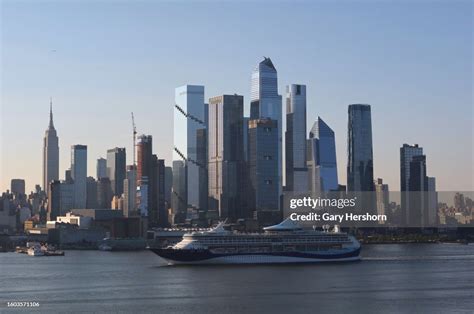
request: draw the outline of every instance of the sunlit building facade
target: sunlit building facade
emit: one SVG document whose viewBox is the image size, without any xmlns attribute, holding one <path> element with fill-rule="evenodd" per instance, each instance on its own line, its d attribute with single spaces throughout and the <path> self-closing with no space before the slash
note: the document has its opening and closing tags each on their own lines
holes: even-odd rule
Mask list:
<svg viewBox="0 0 474 314">
<path fill-rule="evenodd" d="M 204 86 L 194 85 L 185 85 L 175 89 L 174 126 L 174 145 L 173 160 L 182 160 L 185 164 L 185 190 L 181 191 L 175 191 L 175 193 L 184 193 L 187 195 L 179 195 L 180 199 L 187 202 L 187 205 L 199 210 L 205 210 L 207 206 L 207 194 L 202 192 L 207 190 L 207 172 L 206 168 L 207 154 L 207 106 L 204 102 Z"/>
<path fill-rule="evenodd" d="M 244 162 L 243 135 L 243 96 L 237 95 L 225 95 L 209 98 L 208 159 L 209 201 L 209 209 L 217 212 L 221 218 L 228 218 L 232 221 L 244 217 L 248 215 L 242 201 L 244 184 L 243 182 Z"/>
</svg>

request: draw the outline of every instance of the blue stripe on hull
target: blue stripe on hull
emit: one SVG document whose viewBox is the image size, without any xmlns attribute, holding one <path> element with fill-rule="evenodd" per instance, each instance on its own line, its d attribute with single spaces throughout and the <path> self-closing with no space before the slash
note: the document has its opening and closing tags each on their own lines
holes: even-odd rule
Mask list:
<svg viewBox="0 0 474 314">
<path fill-rule="evenodd" d="M 293 252 L 284 252 L 262 253 L 240 253 L 218 254 L 213 253 L 208 250 L 189 250 L 167 249 L 149 249 L 162 258 L 169 260 L 181 262 L 196 262 L 203 261 L 215 258 L 231 256 L 259 255 L 264 256 L 274 256 L 289 257 L 313 259 L 324 260 L 344 259 L 359 256 L 360 252 L 360 247 L 349 252 L 337 253 L 315 253 Z"/>
</svg>

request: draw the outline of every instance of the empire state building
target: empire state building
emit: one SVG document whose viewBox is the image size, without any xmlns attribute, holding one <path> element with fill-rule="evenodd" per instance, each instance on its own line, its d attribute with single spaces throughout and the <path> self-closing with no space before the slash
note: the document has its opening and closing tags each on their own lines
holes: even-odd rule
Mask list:
<svg viewBox="0 0 474 314">
<path fill-rule="evenodd" d="M 59 155 L 58 138 L 56 130 L 53 123 L 52 100 L 50 100 L 50 117 L 48 129 L 45 132 L 43 150 L 43 189 L 47 194 L 49 183 L 53 180 L 58 180 L 59 176 Z"/>
</svg>

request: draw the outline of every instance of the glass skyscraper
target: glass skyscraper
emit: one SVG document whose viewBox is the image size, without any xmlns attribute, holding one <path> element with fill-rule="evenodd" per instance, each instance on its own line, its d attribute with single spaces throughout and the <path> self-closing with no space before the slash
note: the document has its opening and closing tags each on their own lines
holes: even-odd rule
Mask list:
<svg viewBox="0 0 474 314">
<path fill-rule="evenodd" d="M 171 205 L 173 213 L 173 223 L 183 223 L 186 218 L 187 209 L 186 190 L 186 179 L 185 162 L 182 160 L 174 160 L 172 164 L 172 176 L 173 174 L 172 184 Z"/>
<path fill-rule="evenodd" d="M 103 158 L 99 158 L 97 159 L 96 170 L 96 179 L 98 180 L 102 178 L 107 177 L 107 160 Z"/>
<path fill-rule="evenodd" d="M 174 147 L 173 160 L 182 160 L 185 164 L 186 177 L 185 178 L 186 186 L 185 190 L 179 193 L 186 193 L 186 195 L 179 195 L 180 199 L 186 201 L 189 206 L 199 210 L 206 210 L 207 204 L 206 205 L 207 195 L 202 191 L 207 191 L 207 169 L 206 165 L 207 157 L 207 115 L 206 111 L 207 107 L 204 101 L 204 86 L 194 85 L 185 85 L 175 89 L 174 128 Z"/>
<path fill-rule="evenodd" d="M 209 202 L 209 209 L 218 212 L 221 218 L 227 218 L 234 220 L 247 216 L 246 210 L 243 205 L 242 199 L 243 195 L 242 191 L 244 187 L 243 180 L 244 149 L 243 148 L 243 96 L 237 95 L 224 95 L 215 97 L 209 99 L 208 158 Z"/>
<path fill-rule="evenodd" d="M 123 186 L 124 180 L 126 176 L 126 152 L 125 148 L 119 148 L 117 147 L 112 149 L 107 150 L 107 176 L 111 181 L 113 195 L 120 197 L 124 191 Z"/>
<path fill-rule="evenodd" d="M 308 144 L 307 153 L 308 175 L 309 189 L 313 195 L 322 192 L 334 191 L 338 190 L 338 178 L 335 139 L 335 133 L 319 116 L 310 130 Z"/>
<path fill-rule="evenodd" d="M 286 87 L 286 122 L 285 145 L 286 180 L 285 189 L 288 191 L 303 192 L 308 192 L 308 170 L 306 164 L 306 86 L 293 84 Z"/>
<path fill-rule="evenodd" d="M 374 191 L 373 164 L 372 128 L 371 119 L 371 109 L 370 105 L 362 104 L 353 104 L 348 106 L 348 154 L 347 177 L 347 189 L 349 192 L 354 191 Z"/>
<path fill-rule="evenodd" d="M 252 72 L 251 83 L 251 106 L 250 119 L 268 118 L 277 121 L 278 130 L 278 155 L 277 166 L 278 177 L 279 195 L 281 195 L 282 183 L 282 101 L 282 97 L 278 93 L 278 86 L 277 71 L 270 58 L 264 57 L 264 60 L 259 63 Z"/>
<path fill-rule="evenodd" d="M 279 201 L 278 176 L 275 169 L 278 165 L 277 162 L 278 152 L 277 148 L 278 138 L 278 128 L 277 121 L 269 119 L 257 119 L 249 121 L 248 130 L 248 153 L 249 189 L 248 198 L 250 199 L 249 208 L 251 211 L 274 210 L 279 210 Z"/>
<path fill-rule="evenodd" d="M 74 182 L 74 208 L 79 209 L 86 208 L 87 194 L 87 181 L 87 145 L 73 145 L 71 148 L 71 177 Z"/>
<path fill-rule="evenodd" d="M 405 224 L 409 221 L 410 203 L 409 199 L 410 195 L 409 191 L 410 170 L 410 164 L 415 156 L 419 156 L 423 155 L 423 148 L 417 144 L 411 145 L 407 144 L 403 144 L 400 148 L 400 180 L 401 202 L 401 210 L 402 214 L 401 217 L 402 219 L 401 223 Z"/>
<path fill-rule="evenodd" d="M 410 163 L 410 175 L 408 187 L 409 191 L 409 210 L 407 213 L 408 220 L 406 225 L 413 227 L 424 227 L 428 225 L 429 219 L 429 209 L 428 186 L 428 179 L 426 167 L 426 155 L 418 155 L 413 157 Z"/>
</svg>

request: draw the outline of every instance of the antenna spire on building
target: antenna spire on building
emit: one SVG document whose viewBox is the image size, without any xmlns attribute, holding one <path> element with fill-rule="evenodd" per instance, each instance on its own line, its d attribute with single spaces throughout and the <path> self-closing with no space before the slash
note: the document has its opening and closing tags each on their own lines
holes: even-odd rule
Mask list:
<svg viewBox="0 0 474 314">
<path fill-rule="evenodd" d="M 50 97 L 50 116 L 49 127 L 50 129 L 54 128 L 53 120 L 52 105 L 52 97 Z"/>
</svg>

